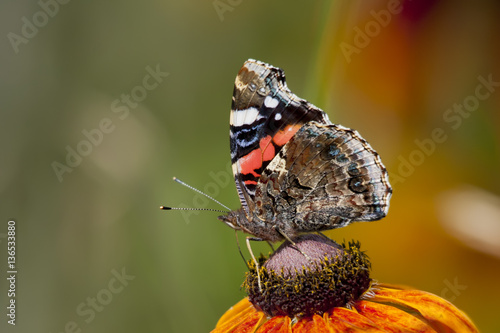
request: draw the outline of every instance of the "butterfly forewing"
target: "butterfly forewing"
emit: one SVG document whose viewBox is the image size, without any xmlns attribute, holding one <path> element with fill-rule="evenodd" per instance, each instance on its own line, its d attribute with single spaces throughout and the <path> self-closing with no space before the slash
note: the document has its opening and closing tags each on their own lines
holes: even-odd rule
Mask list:
<svg viewBox="0 0 500 333">
<path fill-rule="evenodd" d="M 314 120 L 324 124 L 329 123 L 328 116 L 318 108 L 304 100 L 299 98 L 289 91 L 286 85 L 284 72 L 280 69 L 255 60 L 248 60 L 238 73 L 235 83 L 230 121 L 230 142 L 233 171 L 241 201 L 244 208 L 254 198 L 256 185 L 264 169 L 280 150 L 301 127 L 305 123 Z"/>
</svg>

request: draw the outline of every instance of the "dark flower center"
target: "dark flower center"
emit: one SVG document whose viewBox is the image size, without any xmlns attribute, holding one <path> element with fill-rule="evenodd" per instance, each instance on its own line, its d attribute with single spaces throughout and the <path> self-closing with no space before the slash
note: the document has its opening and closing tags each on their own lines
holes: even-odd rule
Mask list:
<svg viewBox="0 0 500 333">
<path fill-rule="evenodd" d="M 369 288 L 371 281 L 369 274 L 370 264 L 368 257 L 360 249 L 359 243 L 355 242 L 340 245 L 327 238 L 312 233 L 294 238 L 295 246 L 286 240 L 267 260 L 264 256 L 259 257 L 260 274 L 262 282 L 262 292 L 259 288 L 256 268 L 253 260 L 249 262 L 250 270 L 247 274 L 243 285 L 248 293 L 250 302 L 269 316 L 284 315 L 291 317 L 300 317 L 323 313 L 335 307 L 347 307 L 354 302 Z"/>
</svg>

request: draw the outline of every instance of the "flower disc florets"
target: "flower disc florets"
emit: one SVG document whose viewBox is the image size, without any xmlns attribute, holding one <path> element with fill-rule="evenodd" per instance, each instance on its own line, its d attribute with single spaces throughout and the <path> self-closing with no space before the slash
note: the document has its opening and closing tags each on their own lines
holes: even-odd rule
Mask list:
<svg viewBox="0 0 500 333">
<path fill-rule="evenodd" d="M 262 290 L 259 289 L 256 267 L 253 261 L 249 262 L 250 270 L 247 274 L 243 285 L 248 293 L 250 302 L 269 316 L 284 315 L 291 317 L 300 317 L 323 313 L 335 307 L 348 307 L 354 302 L 369 288 L 371 281 L 369 274 L 370 264 L 368 257 L 360 249 L 359 243 L 355 242 L 339 245 L 328 238 L 313 234 L 309 234 L 298 237 L 293 240 L 295 245 L 286 241 L 267 259 L 261 255 L 259 262 Z"/>
</svg>

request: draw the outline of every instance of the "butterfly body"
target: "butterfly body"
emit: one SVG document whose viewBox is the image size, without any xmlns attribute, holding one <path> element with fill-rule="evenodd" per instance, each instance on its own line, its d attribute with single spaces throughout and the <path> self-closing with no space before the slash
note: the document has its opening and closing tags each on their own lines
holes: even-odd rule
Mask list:
<svg viewBox="0 0 500 333">
<path fill-rule="evenodd" d="M 232 166 L 238 192 L 242 207 L 218 218 L 236 230 L 241 230 L 260 239 L 273 242 L 293 237 L 301 233 L 326 230 L 345 226 L 354 221 L 373 221 L 383 218 L 387 213 L 392 190 L 389 183 L 387 172 L 375 150 L 356 131 L 331 123 L 326 114 L 320 109 L 290 92 L 286 85 L 284 72 L 280 69 L 255 60 L 248 60 L 239 72 L 235 82 L 230 121 L 230 137 Z"/>
</svg>

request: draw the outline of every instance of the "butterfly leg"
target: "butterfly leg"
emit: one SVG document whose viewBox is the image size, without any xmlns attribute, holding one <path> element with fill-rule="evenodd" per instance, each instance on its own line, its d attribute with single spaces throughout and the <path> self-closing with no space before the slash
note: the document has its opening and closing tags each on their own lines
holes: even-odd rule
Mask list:
<svg viewBox="0 0 500 333">
<path fill-rule="evenodd" d="M 312 259 L 304 252 L 297 247 L 295 242 L 289 237 L 284 233 L 283 233 L 275 224 L 274 229 L 282 235 L 285 239 L 286 240 L 291 243 L 293 247 L 297 250 L 309 260 L 311 261 Z"/>
<path fill-rule="evenodd" d="M 260 276 L 260 270 L 259 265 L 254 255 L 250 245 L 250 241 L 263 241 L 263 239 L 254 237 L 247 237 L 246 240 L 247 247 L 253 260 L 256 267 L 256 269 L 258 280 L 259 291 L 262 292 L 262 288 Z"/>
<path fill-rule="evenodd" d="M 332 240 L 322 232 L 320 231 L 316 231 L 317 234 L 328 240 Z"/>
<path fill-rule="evenodd" d="M 247 261 L 244 256 L 241 250 L 241 249 L 238 236 L 237 231 L 236 229 L 235 232 L 235 236 L 238 249 L 239 252 L 244 262 L 247 267 L 248 270 L 250 270 L 250 266 L 249 268 Z"/>
</svg>

